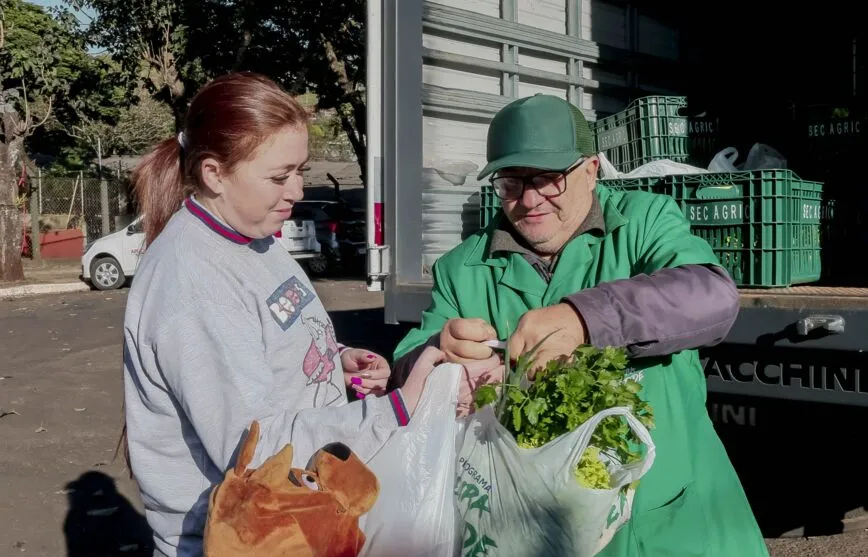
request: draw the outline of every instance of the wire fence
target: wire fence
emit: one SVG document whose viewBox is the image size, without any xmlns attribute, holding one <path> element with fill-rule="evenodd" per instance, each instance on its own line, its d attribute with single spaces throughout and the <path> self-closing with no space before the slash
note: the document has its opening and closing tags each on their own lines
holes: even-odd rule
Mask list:
<svg viewBox="0 0 868 557">
<path fill-rule="evenodd" d="M 80 229 L 89 241 L 119 230 L 131 221 L 134 210 L 127 180 L 123 177 L 113 176 L 98 177 L 88 176 L 83 173 L 64 175 L 51 175 L 38 173 L 30 178 L 31 191 L 38 196 L 39 225 L 41 231 L 72 229 Z"/>
</svg>

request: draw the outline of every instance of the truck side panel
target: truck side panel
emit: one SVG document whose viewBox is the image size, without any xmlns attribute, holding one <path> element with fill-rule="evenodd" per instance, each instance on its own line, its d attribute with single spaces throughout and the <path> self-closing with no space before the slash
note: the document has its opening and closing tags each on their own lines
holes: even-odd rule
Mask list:
<svg viewBox="0 0 868 557">
<path fill-rule="evenodd" d="M 383 176 L 387 278 L 385 282 L 387 323 L 416 322 L 430 301 L 431 269 L 436 259 L 479 228 L 479 183 L 475 176 L 485 163 L 486 129 L 493 114 L 511 100 L 539 93 L 556 94 L 578 105 L 591 121 L 623 109 L 634 88 L 640 85 L 641 68 L 654 68 L 654 75 L 662 74 L 678 55 L 678 33 L 664 22 L 627 4 L 597 0 L 575 2 L 527 0 L 405 0 L 400 2 L 383 0 Z M 663 91 L 648 80 L 648 92 Z"/>
</svg>

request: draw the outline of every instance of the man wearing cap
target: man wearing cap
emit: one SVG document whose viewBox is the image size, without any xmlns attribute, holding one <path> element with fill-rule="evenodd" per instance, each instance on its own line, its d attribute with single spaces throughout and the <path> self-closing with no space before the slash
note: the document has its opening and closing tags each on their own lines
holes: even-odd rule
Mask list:
<svg viewBox="0 0 868 557">
<path fill-rule="evenodd" d="M 506 340 L 511 354 L 523 353 L 551 334 L 536 356 L 537 365 L 571 352 L 580 344 L 625 347 L 644 397 L 654 409 L 656 457 L 653 466 L 638 486 L 630 518 L 599 556 L 766 556 L 768 551 L 737 476 L 706 412 L 706 379 L 696 349 L 723 341 L 739 311 L 738 290 L 705 241 L 693 235 L 681 210 L 671 197 L 643 192 L 619 192 L 596 183 L 598 163 L 592 133 L 581 111 L 561 98 L 541 94 L 513 101 L 494 116 L 487 135 L 487 164 L 478 177 L 489 177 L 503 207 L 502 215 L 437 260 L 433 268 L 433 299 L 419 326 L 402 339 L 395 352 L 394 384 L 398 386 L 425 345 L 435 344 L 457 363 L 491 358 L 490 340 Z"/>
</svg>

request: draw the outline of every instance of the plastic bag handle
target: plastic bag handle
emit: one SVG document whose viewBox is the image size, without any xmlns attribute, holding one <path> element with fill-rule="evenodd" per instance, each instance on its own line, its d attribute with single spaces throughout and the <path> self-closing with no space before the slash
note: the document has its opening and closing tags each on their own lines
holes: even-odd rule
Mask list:
<svg viewBox="0 0 868 557">
<path fill-rule="evenodd" d="M 570 462 L 574 465 L 578 463 L 582 455 L 589 445 L 593 433 L 604 419 L 613 416 L 623 416 L 631 429 L 646 447 L 653 447 L 654 444 L 649 431 L 633 414 L 631 408 L 622 406 L 610 408 L 599 412 L 584 424 L 589 426 L 586 431 L 587 439 L 583 439 L 572 447 L 570 454 Z"/>
<path fill-rule="evenodd" d="M 460 378 L 463 371 L 463 365 L 454 363 L 442 363 L 435 367 L 429 375 L 424 385 L 416 408 L 407 425 L 404 426 L 405 430 L 415 430 L 421 427 L 427 427 L 427 421 L 431 415 L 439 415 L 443 404 L 449 404 L 456 408 L 458 398 Z M 452 380 L 448 379 L 451 374 Z M 436 377 L 440 375 L 444 378 Z"/>
<path fill-rule="evenodd" d="M 601 179 L 610 179 L 624 177 L 624 174 L 618 171 L 612 163 L 611 163 L 603 152 L 599 152 L 597 156 L 599 160 L 599 174 Z"/>
</svg>

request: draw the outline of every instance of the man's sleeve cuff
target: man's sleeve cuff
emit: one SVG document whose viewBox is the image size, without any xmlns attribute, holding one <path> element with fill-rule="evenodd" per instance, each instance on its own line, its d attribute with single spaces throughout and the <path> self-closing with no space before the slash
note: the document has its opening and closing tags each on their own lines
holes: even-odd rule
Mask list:
<svg viewBox="0 0 868 557">
<path fill-rule="evenodd" d="M 620 319 L 610 301 L 609 295 L 605 287 L 599 286 L 578 292 L 564 298 L 563 301 L 570 304 L 579 314 L 584 323 L 587 343 L 600 348 L 610 346 L 621 347 L 625 342 Z"/>
</svg>

